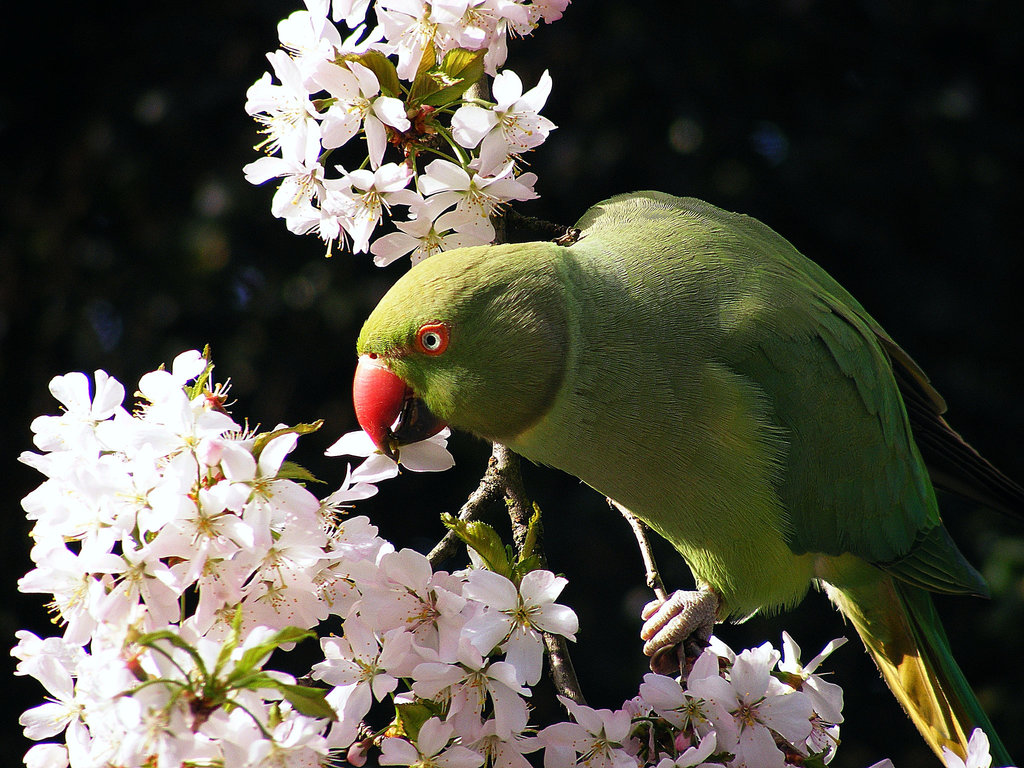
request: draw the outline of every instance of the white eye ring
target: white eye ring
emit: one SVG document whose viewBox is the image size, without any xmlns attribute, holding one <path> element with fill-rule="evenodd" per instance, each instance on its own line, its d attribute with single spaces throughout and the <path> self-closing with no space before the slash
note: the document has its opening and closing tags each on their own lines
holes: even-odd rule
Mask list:
<svg viewBox="0 0 1024 768">
<path fill-rule="evenodd" d="M 417 333 L 416 342 L 417 346 L 423 353 L 434 356 L 442 354 L 447 348 L 449 341 L 449 331 L 447 326 L 442 323 L 428 323 L 421 327 Z"/>
<path fill-rule="evenodd" d="M 443 341 L 440 335 L 436 332 L 432 331 L 428 331 L 421 336 L 421 342 L 424 349 L 431 352 L 439 350 L 442 346 Z"/>
</svg>

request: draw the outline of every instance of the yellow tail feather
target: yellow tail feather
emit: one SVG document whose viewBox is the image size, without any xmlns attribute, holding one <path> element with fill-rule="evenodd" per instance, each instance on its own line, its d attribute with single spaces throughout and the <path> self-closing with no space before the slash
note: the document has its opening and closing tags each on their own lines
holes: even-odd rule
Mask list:
<svg viewBox="0 0 1024 768">
<path fill-rule="evenodd" d="M 990 738 L 992 755 L 997 761 L 1008 758 L 987 717 L 952 657 L 947 639 L 928 593 L 889 577 L 883 577 L 851 588 L 826 585 L 829 597 L 853 624 L 889 687 L 925 740 L 941 759 L 943 746 L 965 759 L 969 736 L 975 727 L 981 727 Z"/>
</svg>

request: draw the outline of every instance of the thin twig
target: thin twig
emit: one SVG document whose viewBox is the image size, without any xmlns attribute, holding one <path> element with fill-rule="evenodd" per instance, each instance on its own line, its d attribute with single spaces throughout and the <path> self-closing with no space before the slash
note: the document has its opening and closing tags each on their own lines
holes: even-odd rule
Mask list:
<svg viewBox="0 0 1024 768">
<path fill-rule="evenodd" d="M 463 521 L 478 519 L 487 507 L 500 499 L 504 500 L 511 520 L 513 537 L 517 552 L 521 553 L 533 513 L 533 505 L 527 495 L 523 484 L 519 457 L 506 446 L 495 443 L 485 472 L 478 486 L 459 511 L 458 518 Z M 552 680 L 559 693 L 581 704 L 585 703 L 564 637 L 543 633 L 544 642 L 547 649 Z M 454 554 L 458 545 L 458 538 L 450 530 L 427 556 L 432 566 L 436 567 Z M 542 566 L 547 564 L 539 534 L 532 552 L 538 556 Z"/>
<path fill-rule="evenodd" d="M 655 593 L 656 597 L 661 600 L 667 599 L 668 594 L 658 570 L 644 524 L 625 508 L 610 498 L 607 498 L 609 505 L 620 512 L 632 529 L 637 540 L 644 564 L 647 584 Z"/>
<path fill-rule="evenodd" d="M 507 481 L 505 475 L 508 470 L 507 463 L 497 450 L 500 446 L 495 445 L 495 449 L 488 461 L 488 466 L 476 490 L 471 494 L 458 513 L 458 518 L 463 521 L 475 520 L 480 518 L 488 506 L 502 499 L 506 494 Z M 456 553 L 460 540 L 453 531 L 449 530 L 427 556 L 433 569 Z"/>
<path fill-rule="evenodd" d="M 580 230 L 565 225 L 559 224 L 535 217 L 522 215 L 510 207 L 504 209 L 501 215 L 505 226 L 505 230 L 502 238 L 502 242 L 529 242 L 537 240 L 550 240 L 564 246 L 572 245 L 580 237 Z"/>
<path fill-rule="evenodd" d="M 534 507 L 527 495 L 523 484 L 519 457 L 507 447 L 496 443 L 494 447 L 494 456 L 507 468 L 503 476 L 507 483 L 505 498 L 512 526 L 513 538 L 517 551 L 520 555 L 526 540 Z M 550 675 L 558 693 L 580 704 L 586 704 L 573 666 L 566 639 L 562 636 L 544 632 L 543 638 L 548 654 Z M 541 566 L 546 567 L 546 556 L 543 549 L 542 533 L 535 528 L 536 537 L 532 553 L 537 556 Z"/>
</svg>

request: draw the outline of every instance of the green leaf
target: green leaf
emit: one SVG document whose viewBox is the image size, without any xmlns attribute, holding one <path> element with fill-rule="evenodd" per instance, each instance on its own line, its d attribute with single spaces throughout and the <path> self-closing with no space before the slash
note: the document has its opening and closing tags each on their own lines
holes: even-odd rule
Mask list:
<svg viewBox="0 0 1024 768">
<path fill-rule="evenodd" d="M 294 462 L 286 460 L 282 464 L 275 479 L 284 479 L 293 480 L 301 482 L 322 483 L 327 482 L 321 480 L 313 475 L 309 470 Z"/>
<path fill-rule="evenodd" d="M 528 523 L 521 554 L 520 561 L 533 557 L 543 530 L 541 522 L 541 511 L 538 504 L 534 501 L 533 506 L 533 514 Z"/>
<path fill-rule="evenodd" d="M 825 758 L 828 754 L 828 750 L 825 750 L 819 753 L 812 753 L 804 759 L 803 763 L 802 763 L 805 768 L 827 768 Z"/>
<path fill-rule="evenodd" d="M 208 382 L 214 366 L 211 359 L 211 355 L 210 346 L 207 344 L 204 348 L 202 356 L 207 362 L 207 364 L 203 371 L 191 386 L 184 386 L 184 390 L 189 400 L 193 399 L 204 391 L 204 388 Z"/>
<path fill-rule="evenodd" d="M 315 637 L 315 632 L 292 626 L 284 628 L 273 635 L 267 641 L 246 649 L 236 664 L 229 677 L 230 682 L 247 675 L 260 666 L 272 652 L 286 644 L 298 642 L 305 639 Z"/>
<path fill-rule="evenodd" d="M 327 689 L 279 682 L 267 676 L 266 681 L 260 685 L 250 687 L 268 687 L 278 690 L 296 711 L 304 715 L 334 721 L 338 719 L 335 711 L 326 700 Z"/>
<path fill-rule="evenodd" d="M 312 433 L 320 429 L 325 421 L 321 419 L 311 423 L 301 423 L 291 427 L 284 427 L 265 433 L 256 436 L 252 451 L 254 458 L 258 461 L 262 451 L 270 441 L 283 435 L 290 434 L 304 435 Z"/>
<path fill-rule="evenodd" d="M 516 562 L 511 579 L 518 587 L 524 576 L 531 571 L 544 567 L 544 563 L 539 555 L 532 555 L 526 558 L 521 558 Z"/>
<path fill-rule="evenodd" d="M 541 522 L 541 510 L 537 504 L 533 502 L 533 512 L 527 525 L 522 548 L 514 563 L 511 579 L 517 586 L 521 583 L 523 576 L 531 571 L 544 567 L 543 558 L 543 552 L 538 551 L 539 545 L 543 530 Z"/>
<path fill-rule="evenodd" d="M 437 62 L 437 51 L 432 42 L 427 42 L 423 50 L 414 80 L 420 76 L 432 70 Z"/>
<path fill-rule="evenodd" d="M 401 97 L 402 90 L 395 66 L 381 51 L 372 50 L 359 54 L 348 54 L 342 57 L 340 61 L 355 61 L 365 66 L 373 72 L 377 79 L 383 94 L 394 97 Z"/>
<path fill-rule="evenodd" d="M 427 44 L 424 49 L 415 75 L 409 89 L 408 100 L 410 104 L 419 104 L 424 96 L 437 90 L 436 84 L 431 76 L 431 72 L 434 68 L 436 63 L 436 51 L 432 44 Z"/>
<path fill-rule="evenodd" d="M 214 672 L 214 676 L 219 676 L 222 670 L 228 662 L 232 654 L 240 643 L 241 636 L 242 614 L 242 606 L 238 604 L 235 610 L 232 621 L 231 629 L 226 640 L 220 649 L 217 660 Z"/>
<path fill-rule="evenodd" d="M 440 717 L 443 713 L 438 704 L 421 700 L 409 703 L 400 703 L 395 705 L 396 713 L 396 721 L 402 733 L 415 742 L 423 724 L 432 717 Z"/>
<path fill-rule="evenodd" d="M 498 534 L 491 526 L 479 521 L 463 521 L 445 512 L 441 517 L 443 524 L 455 533 L 457 537 L 479 554 L 488 569 L 496 572 L 507 577 L 511 577 L 512 567 L 508 551 Z"/>
<path fill-rule="evenodd" d="M 430 76 L 437 88 L 423 97 L 420 102 L 434 106 L 439 106 L 459 99 L 478 80 L 483 76 L 483 57 L 485 50 L 468 50 L 464 48 L 454 48 L 445 54 L 440 66 L 431 71 Z"/>
</svg>

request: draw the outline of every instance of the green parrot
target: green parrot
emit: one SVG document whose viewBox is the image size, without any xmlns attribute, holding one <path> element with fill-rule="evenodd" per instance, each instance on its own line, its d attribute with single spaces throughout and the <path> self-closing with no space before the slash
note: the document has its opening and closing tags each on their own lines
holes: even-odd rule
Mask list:
<svg viewBox="0 0 1024 768">
<path fill-rule="evenodd" d="M 531 461 L 571 473 L 640 519 L 672 544 L 687 562 L 701 591 L 675 603 L 688 633 L 700 624 L 793 607 L 817 584 L 853 624 L 890 687 L 933 751 L 945 746 L 963 756 L 973 728 L 984 728 L 1000 766 L 1012 763 L 955 661 L 929 593 L 987 595 L 986 583 L 956 547 L 941 521 L 933 485 L 1010 512 L 1024 507 L 1024 491 L 980 456 L 943 420 L 944 402 L 915 363 L 839 284 L 765 224 L 694 199 L 642 191 L 601 202 L 582 216 L 574 243 L 535 242 L 459 249 L 431 256 L 399 279 L 368 318 L 359 336 L 354 398 L 358 421 L 382 451 L 395 457 L 401 444 L 424 438 L 446 424 L 507 446 Z M 679 640 L 678 626 L 666 637 L 666 616 L 645 625 L 648 653 Z"/>
</svg>

